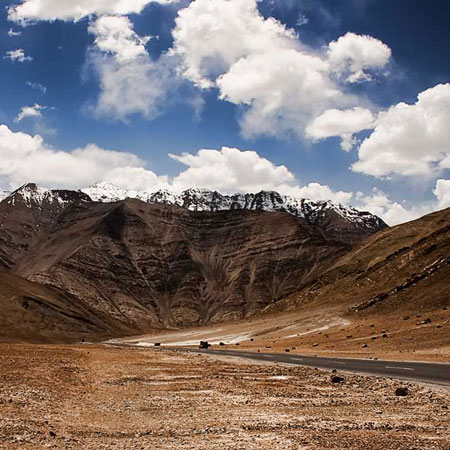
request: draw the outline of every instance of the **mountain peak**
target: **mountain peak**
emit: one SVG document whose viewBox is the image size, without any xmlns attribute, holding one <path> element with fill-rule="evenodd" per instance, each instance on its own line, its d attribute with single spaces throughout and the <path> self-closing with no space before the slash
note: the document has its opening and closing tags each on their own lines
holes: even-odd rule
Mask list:
<svg viewBox="0 0 450 450">
<path fill-rule="evenodd" d="M 379 217 L 367 212 L 363 212 L 351 207 L 329 201 L 316 201 L 286 196 L 274 191 L 267 191 L 263 190 L 257 193 L 238 193 L 231 195 L 224 195 L 218 192 L 202 188 L 191 188 L 179 193 L 166 190 L 150 191 L 139 191 L 127 190 L 108 182 L 101 182 L 79 191 L 61 190 L 50 190 L 33 183 L 27 183 L 11 194 L 0 192 L 0 201 L 5 200 L 13 204 L 21 200 L 28 208 L 35 204 L 40 207 L 44 204 L 56 204 L 63 206 L 79 201 L 107 203 L 119 202 L 128 198 L 134 198 L 150 204 L 163 204 L 182 207 L 191 211 L 206 212 L 212 212 L 234 210 L 241 210 L 275 212 L 284 212 L 304 219 L 311 224 L 328 223 L 331 228 L 338 228 L 345 224 L 351 228 L 363 230 L 367 235 L 388 227 Z"/>
<path fill-rule="evenodd" d="M 353 226 L 371 233 L 387 227 L 381 219 L 369 213 L 359 211 L 354 208 L 328 201 L 315 201 L 285 196 L 275 191 L 267 191 L 263 190 L 257 193 L 238 193 L 231 195 L 224 195 L 218 192 L 202 188 L 191 188 L 179 193 L 171 192 L 166 190 L 152 191 L 134 191 L 121 188 L 109 183 L 101 182 L 82 190 L 94 201 L 106 203 L 119 201 L 129 198 L 135 198 L 150 203 L 173 205 L 179 206 L 192 211 L 206 211 L 211 212 L 231 210 L 256 210 L 272 212 L 283 212 L 306 219 L 310 223 L 321 221 L 334 215 L 340 220 Z"/>
<path fill-rule="evenodd" d="M 62 206 L 77 201 L 91 201 L 90 197 L 86 194 L 80 191 L 60 190 L 51 190 L 38 185 L 35 183 L 28 183 L 23 185 L 12 193 L 4 191 L 0 191 L 0 201 L 6 200 L 9 204 L 14 205 L 21 202 L 30 208 L 34 205 L 41 207 L 45 204 L 55 204 Z"/>
</svg>

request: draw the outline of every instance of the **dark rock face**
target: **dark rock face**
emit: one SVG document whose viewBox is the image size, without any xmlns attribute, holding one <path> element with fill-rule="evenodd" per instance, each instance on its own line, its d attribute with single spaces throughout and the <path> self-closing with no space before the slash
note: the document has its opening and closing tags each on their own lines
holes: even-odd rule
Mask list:
<svg viewBox="0 0 450 450">
<path fill-rule="evenodd" d="M 345 234 L 347 242 L 354 237 L 354 243 L 359 242 L 361 234 L 369 235 L 388 227 L 380 218 L 369 213 L 357 210 L 353 208 L 328 201 L 315 201 L 285 196 L 273 191 L 263 191 L 256 193 L 225 195 L 218 192 L 204 189 L 189 189 L 179 194 L 167 191 L 160 191 L 153 193 L 142 191 L 127 191 L 108 183 L 100 183 L 84 190 L 93 200 L 106 203 L 115 202 L 129 198 L 136 198 L 151 204 L 162 204 L 182 207 L 191 211 L 215 212 L 219 211 L 242 210 L 276 212 L 284 212 L 305 219 L 309 224 L 319 226 L 326 232 L 328 237 L 333 237 L 340 239 Z"/>
<path fill-rule="evenodd" d="M 44 190 L 35 185 L 26 185 L 0 203 L 0 267 L 18 276 L 65 293 L 83 310 L 89 310 L 90 317 L 108 318 L 105 330 L 115 329 L 118 334 L 134 334 L 154 328 L 203 324 L 224 320 L 239 319 L 262 311 L 267 305 L 296 290 L 317 276 L 368 234 L 368 230 L 334 218 L 310 220 L 282 212 L 270 212 L 235 209 L 213 212 L 198 212 L 172 205 L 148 203 L 133 198 L 113 203 L 97 203 L 81 192 Z"/>
</svg>

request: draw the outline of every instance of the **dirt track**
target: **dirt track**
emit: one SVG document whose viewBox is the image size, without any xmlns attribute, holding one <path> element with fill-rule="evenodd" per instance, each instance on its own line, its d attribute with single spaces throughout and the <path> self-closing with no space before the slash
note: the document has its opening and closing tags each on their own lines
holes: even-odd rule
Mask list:
<svg viewBox="0 0 450 450">
<path fill-rule="evenodd" d="M 395 450 L 450 449 L 450 390 L 360 376 L 345 376 L 345 384 L 335 385 L 330 382 L 330 373 L 308 369 L 255 364 L 198 356 L 160 352 L 85 346 L 81 347 L 0 345 L 0 449 L 7 449 L 131 449 L 250 449 L 321 449 Z M 406 397 L 397 397 L 393 394 L 398 386 L 408 386 L 412 394 Z"/>
</svg>

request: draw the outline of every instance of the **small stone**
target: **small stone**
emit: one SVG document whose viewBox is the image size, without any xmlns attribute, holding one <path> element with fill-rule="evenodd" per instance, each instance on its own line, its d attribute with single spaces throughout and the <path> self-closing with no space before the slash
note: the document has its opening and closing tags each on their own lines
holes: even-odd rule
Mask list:
<svg viewBox="0 0 450 450">
<path fill-rule="evenodd" d="M 333 375 L 331 379 L 332 383 L 339 384 L 344 382 L 345 381 L 344 378 L 340 377 L 336 375 L 334 377 Z"/>
<path fill-rule="evenodd" d="M 408 388 L 397 388 L 394 395 L 404 397 L 410 394 Z"/>
</svg>

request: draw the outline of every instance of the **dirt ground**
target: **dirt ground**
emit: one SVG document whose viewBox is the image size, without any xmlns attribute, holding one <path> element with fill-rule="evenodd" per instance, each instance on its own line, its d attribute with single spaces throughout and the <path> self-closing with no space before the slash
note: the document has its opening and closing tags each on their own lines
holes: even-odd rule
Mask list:
<svg viewBox="0 0 450 450">
<path fill-rule="evenodd" d="M 450 308 L 427 311 L 417 315 L 405 312 L 401 315 L 359 317 L 358 315 L 343 314 L 341 309 L 327 306 L 312 310 L 305 308 L 289 313 L 267 315 L 242 321 L 217 324 L 206 327 L 157 332 L 155 334 L 114 340 L 116 342 L 153 347 L 155 342 L 170 346 L 198 346 L 201 339 L 215 346 L 222 342 L 226 344 L 227 348 L 258 351 L 283 352 L 288 348 L 292 354 L 340 357 L 373 358 L 407 361 L 421 361 L 450 362 Z"/>
<path fill-rule="evenodd" d="M 415 450 L 450 449 L 450 389 L 379 378 L 344 374 L 344 384 L 331 384 L 330 372 L 269 364 L 251 363 L 238 360 L 145 349 L 109 348 L 98 346 L 38 346 L 1 344 L 0 349 L 0 449 L 96 449 L 138 450 L 147 449 L 215 449 L 344 450 Z M 410 395 L 403 397 L 395 396 L 396 387 L 409 387 Z"/>
</svg>

